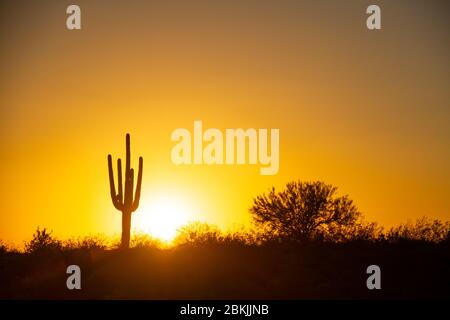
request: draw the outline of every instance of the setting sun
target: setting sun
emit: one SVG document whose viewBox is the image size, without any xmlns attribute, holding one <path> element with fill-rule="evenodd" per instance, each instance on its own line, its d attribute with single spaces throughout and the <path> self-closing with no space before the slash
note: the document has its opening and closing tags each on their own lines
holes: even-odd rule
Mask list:
<svg viewBox="0 0 450 320">
<path fill-rule="evenodd" d="M 184 200 L 180 197 L 174 197 L 170 195 L 154 195 L 142 199 L 142 207 L 139 213 L 134 216 L 135 218 L 137 228 L 136 231 L 150 234 L 150 235 L 165 241 L 171 241 L 176 235 L 178 228 L 188 223 L 191 218 L 190 208 Z"/>
</svg>

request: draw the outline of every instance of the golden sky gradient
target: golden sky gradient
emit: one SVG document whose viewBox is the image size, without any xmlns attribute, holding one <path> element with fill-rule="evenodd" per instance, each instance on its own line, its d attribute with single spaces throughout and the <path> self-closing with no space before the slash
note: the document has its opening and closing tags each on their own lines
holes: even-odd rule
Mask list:
<svg viewBox="0 0 450 320">
<path fill-rule="evenodd" d="M 133 216 L 133 228 L 147 228 L 150 233 L 158 218 L 156 211 L 183 216 L 177 221 L 200 220 L 228 228 L 248 222 L 251 199 L 272 186 L 281 187 L 290 180 L 321 180 L 338 186 L 341 193 L 350 195 L 367 218 L 388 226 L 426 215 L 446 220 L 450 219 L 450 187 L 449 4 L 445 1 L 375 1 L 382 8 L 382 31 L 368 31 L 365 25 L 367 1 L 125 1 L 2 1 L 0 8 L 0 195 L 0 239 L 16 243 L 29 239 L 36 226 L 47 227 L 60 237 L 98 233 L 119 234 L 121 217 L 110 202 L 106 155 L 125 158 L 125 132 L 131 133 L 132 164 L 136 168 L 139 155 L 144 157 L 141 206 Z M 260 176 L 258 166 L 175 166 L 171 161 L 171 132 L 177 128 L 193 129 L 193 120 L 202 120 L 205 128 L 280 128 L 280 170 L 276 176 Z M 68 31 L 65 25 L 67 5 L 77 3 L 82 9 L 82 31 Z"/>
</svg>

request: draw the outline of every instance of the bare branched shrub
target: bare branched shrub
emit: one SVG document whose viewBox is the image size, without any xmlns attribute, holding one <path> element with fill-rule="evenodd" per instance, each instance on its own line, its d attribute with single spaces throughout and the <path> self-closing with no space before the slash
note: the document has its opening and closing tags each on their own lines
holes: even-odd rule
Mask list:
<svg viewBox="0 0 450 320">
<path fill-rule="evenodd" d="M 408 222 L 399 226 L 389 229 L 386 234 L 386 238 L 390 241 L 420 241 L 433 242 L 438 243 L 444 241 L 449 240 L 450 230 L 450 221 L 444 222 L 436 219 L 434 220 L 425 217 L 418 219 L 414 222 Z"/>
<path fill-rule="evenodd" d="M 349 225 L 342 225 L 334 224 L 320 228 L 316 234 L 315 239 L 327 242 L 332 242 L 336 243 L 356 241 L 363 241 L 374 242 L 379 240 L 383 238 L 383 228 L 379 226 L 376 222 L 366 222 L 363 220 L 359 220 L 353 224 Z"/>
<path fill-rule="evenodd" d="M 79 237 L 75 239 L 69 239 L 63 242 L 63 247 L 70 250 L 75 249 L 87 249 L 85 250 L 94 249 L 106 250 L 110 245 L 108 238 L 102 235 L 90 235 L 92 236 Z"/>
<path fill-rule="evenodd" d="M 258 244 L 258 229 L 254 228 L 249 228 L 241 226 L 240 228 L 235 228 L 226 232 L 221 232 L 221 242 L 232 244 L 238 244 L 249 245 Z"/>
<path fill-rule="evenodd" d="M 61 241 L 57 240 L 52 236 L 51 232 L 48 232 L 46 228 L 41 229 L 38 227 L 32 238 L 29 242 L 25 243 L 25 252 L 30 253 L 54 251 L 55 250 L 60 250 L 62 247 Z"/>
<path fill-rule="evenodd" d="M 4 241 L 0 240 L 0 254 L 3 254 L 8 252 L 9 250 L 8 246 L 4 243 L 2 242 Z"/>
<path fill-rule="evenodd" d="M 199 244 L 216 243 L 222 241 L 222 234 L 219 229 L 215 226 L 205 223 L 197 222 L 193 222 L 178 229 L 177 237 L 175 238 L 174 243 L 179 244 Z"/>
<path fill-rule="evenodd" d="M 133 248 L 159 248 L 163 247 L 162 241 L 156 238 L 155 238 L 148 234 L 142 233 L 134 233 L 132 237 L 130 245 Z"/>
<path fill-rule="evenodd" d="M 312 239 L 325 229 L 330 229 L 344 226 L 348 227 L 354 225 L 360 215 L 360 213 L 350 198 L 346 195 L 338 197 L 336 194 L 337 188 L 319 181 L 313 182 L 298 182 L 289 182 L 282 191 L 276 192 L 273 187 L 268 194 L 264 194 L 254 199 L 253 205 L 250 209 L 254 221 L 257 226 L 266 230 L 273 236 L 298 240 L 307 240 Z"/>
</svg>

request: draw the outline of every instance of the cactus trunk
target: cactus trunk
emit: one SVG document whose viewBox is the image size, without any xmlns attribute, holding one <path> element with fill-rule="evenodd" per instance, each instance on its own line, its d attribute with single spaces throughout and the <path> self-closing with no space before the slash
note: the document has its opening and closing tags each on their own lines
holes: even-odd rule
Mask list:
<svg viewBox="0 0 450 320">
<path fill-rule="evenodd" d="M 126 136 L 126 151 L 125 174 L 124 191 L 122 184 L 122 174 L 121 159 L 118 159 L 117 163 L 118 177 L 118 192 L 116 193 L 111 155 L 108 155 L 108 167 L 111 199 L 115 208 L 122 212 L 122 227 L 121 248 L 129 248 L 131 224 L 131 215 L 138 208 L 140 199 L 143 167 L 143 158 L 139 157 L 139 167 L 136 188 L 133 200 L 134 176 L 134 169 L 131 168 L 130 135 L 128 133 Z"/>
<path fill-rule="evenodd" d="M 123 248 L 129 248 L 130 239 L 131 221 L 131 212 L 122 212 L 122 227 L 121 246 Z"/>
</svg>

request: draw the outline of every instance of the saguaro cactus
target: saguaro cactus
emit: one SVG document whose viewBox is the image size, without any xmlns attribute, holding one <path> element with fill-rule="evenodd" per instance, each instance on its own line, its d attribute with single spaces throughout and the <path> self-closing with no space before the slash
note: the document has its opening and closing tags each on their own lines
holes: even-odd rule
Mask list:
<svg viewBox="0 0 450 320">
<path fill-rule="evenodd" d="M 121 248 L 129 248 L 131 224 L 131 214 L 138 208 L 140 199 L 143 165 L 143 157 L 139 157 L 139 168 L 135 193 L 133 200 L 134 177 L 134 170 L 130 166 L 130 135 L 126 133 L 126 160 L 125 175 L 124 192 L 123 194 L 122 180 L 121 158 L 117 159 L 118 181 L 118 192 L 116 193 L 112 163 L 112 156 L 108 154 L 108 167 L 109 173 L 110 191 L 113 204 L 116 209 L 122 212 L 122 225 Z"/>
</svg>

